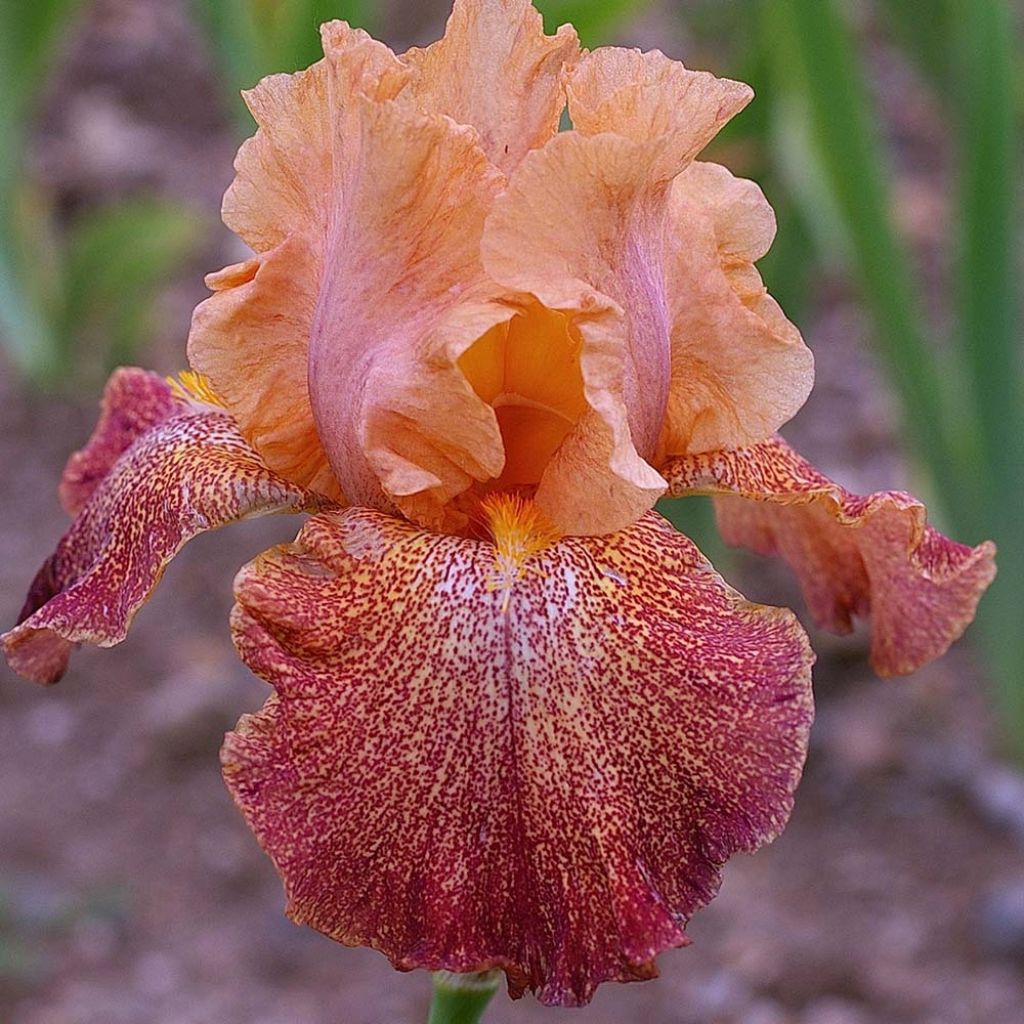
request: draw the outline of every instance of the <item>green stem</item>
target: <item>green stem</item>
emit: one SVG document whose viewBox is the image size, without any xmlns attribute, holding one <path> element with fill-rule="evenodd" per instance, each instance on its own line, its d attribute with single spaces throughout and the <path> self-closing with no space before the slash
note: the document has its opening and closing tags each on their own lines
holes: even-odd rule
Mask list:
<svg viewBox="0 0 1024 1024">
<path fill-rule="evenodd" d="M 502 972 L 497 971 L 463 974 L 456 974 L 441 970 L 433 975 L 433 995 L 428 1024 L 477 1024 L 486 1007 L 499 987 Z"/>
</svg>

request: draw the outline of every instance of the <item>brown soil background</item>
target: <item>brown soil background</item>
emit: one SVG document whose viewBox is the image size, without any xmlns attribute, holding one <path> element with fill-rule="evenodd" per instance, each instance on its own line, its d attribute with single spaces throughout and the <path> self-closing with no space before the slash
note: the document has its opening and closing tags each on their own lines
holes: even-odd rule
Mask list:
<svg viewBox="0 0 1024 1024">
<path fill-rule="evenodd" d="M 417 1024 L 425 1020 L 430 988 L 426 974 L 398 975 L 375 952 L 345 949 L 284 919 L 280 884 L 235 811 L 219 777 L 217 753 L 223 733 L 269 692 L 235 658 L 227 633 L 231 576 L 244 561 L 295 533 L 295 521 L 256 522 L 199 538 L 176 560 L 124 646 L 107 652 L 82 651 L 62 685 L 42 692 L 0 668 L 0 1022 L 37 1024 Z M 584 1011 L 553 1010 L 499 996 L 486 1018 L 492 1024 L 585 1020 L 591 1024 L 1022 1024 L 1024 1014 L 1024 778 L 996 761 L 983 683 L 967 643 L 911 680 L 881 683 L 866 668 L 863 636 L 838 640 L 816 634 L 818 714 L 809 762 L 791 825 L 774 847 L 729 864 L 721 896 L 692 922 L 693 947 L 661 956 L 662 978 L 642 985 L 606 985 Z M 138 362 L 169 372 L 181 367 L 189 311 L 203 295 L 201 273 L 234 259 L 238 249 L 214 220 L 235 145 L 204 47 L 186 22 L 183 0 L 100 0 L 76 31 L 40 121 L 32 156 L 37 172 L 67 211 L 141 188 L 184 200 L 205 213 L 211 226 L 205 250 L 166 289 L 153 338 Z M 819 386 L 788 434 L 819 466 L 856 490 L 908 484 L 895 413 L 868 351 L 863 317 L 842 281 L 826 280 L 803 328 L 817 358 Z M 54 493 L 64 459 L 92 429 L 98 385 L 71 383 L 62 397 L 29 394 L 0 362 L 0 623 L 13 623 L 30 576 L 65 527 Z M 883 51 L 877 61 L 878 80 L 903 90 L 889 129 L 903 141 L 897 188 L 906 227 L 930 275 L 943 261 L 942 125 L 900 61 Z M 776 566 L 744 559 L 729 574 L 750 597 L 800 606 L 789 580 Z M 441 20 L 436 4 L 393 6 L 386 37 L 396 44 L 432 39 Z M 677 21 L 655 10 L 625 40 L 688 56 Z"/>
</svg>

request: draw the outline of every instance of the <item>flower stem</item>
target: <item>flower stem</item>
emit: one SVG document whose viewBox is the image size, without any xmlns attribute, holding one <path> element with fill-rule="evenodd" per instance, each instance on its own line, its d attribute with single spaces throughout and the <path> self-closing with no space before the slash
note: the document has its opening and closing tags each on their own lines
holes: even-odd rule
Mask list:
<svg viewBox="0 0 1024 1024">
<path fill-rule="evenodd" d="M 487 1005 L 499 986 L 501 971 L 460 974 L 440 971 L 433 975 L 433 997 L 428 1024 L 477 1024 Z"/>
</svg>

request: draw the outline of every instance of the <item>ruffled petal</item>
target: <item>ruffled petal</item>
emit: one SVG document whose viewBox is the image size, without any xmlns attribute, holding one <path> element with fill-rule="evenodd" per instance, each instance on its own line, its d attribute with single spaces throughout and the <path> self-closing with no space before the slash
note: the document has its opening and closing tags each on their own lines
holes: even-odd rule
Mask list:
<svg viewBox="0 0 1024 1024">
<path fill-rule="evenodd" d="M 224 222 L 258 252 L 258 257 L 208 276 L 207 283 L 215 294 L 195 310 L 189 340 L 189 362 L 208 378 L 234 416 L 243 435 L 273 470 L 295 483 L 339 499 L 343 493 L 319 438 L 310 403 L 308 384 L 309 343 L 322 276 L 329 221 L 334 206 L 335 148 L 339 133 L 355 147 L 359 131 L 359 102 L 382 103 L 395 97 L 412 74 L 386 46 L 341 22 L 330 22 L 320 29 L 326 58 L 301 73 L 269 76 L 244 95 L 259 128 L 255 136 L 243 144 L 235 161 L 236 176 L 223 201 Z"/>
<path fill-rule="evenodd" d="M 881 676 L 906 675 L 943 654 L 972 621 L 979 598 L 995 576 L 995 546 L 989 541 L 972 548 L 953 542 L 927 524 L 925 506 L 904 492 L 878 492 L 865 497 L 853 495 L 821 474 L 778 437 L 748 448 L 675 459 L 662 468 L 673 495 L 696 493 L 719 495 L 715 502 L 720 530 L 727 542 L 751 548 L 760 554 L 781 554 L 795 570 L 810 610 L 818 625 L 840 633 L 850 632 L 853 615 L 871 617 L 871 662 Z"/>
<path fill-rule="evenodd" d="M 568 318 L 572 334 L 580 339 L 579 365 L 589 411 L 565 440 L 541 478 L 536 499 L 566 534 L 598 534 L 623 528 L 652 506 L 664 489 L 664 482 L 644 459 L 654 454 L 671 376 L 667 308 L 661 264 L 663 192 L 651 187 L 640 145 L 613 134 L 589 138 L 567 131 L 525 158 L 494 205 L 483 239 L 483 260 L 488 271 L 503 287 L 530 294 Z M 581 473 L 587 479 L 587 491 L 580 487 Z"/>
<path fill-rule="evenodd" d="M 552 541 L 517 534 L 510 548 L 426 532 L 374 511 L 352 509 L 311 519 L 294 545 L 268 552 L 242 571 L 236 581 L 235 640 L 243 659 L 277 690 L 261 713 L 244 717 L 222 751 L 225 779 L 245 817 L 284 878 L 291 917 L 343 942 L 379 948 L 399 969 L 506 970 L 513 996 L 532 988 L 548 1004 L 586 1003 L 600 981 L 651 978 L 659 951 L 686 943 L 685 921 L 717 892 L 720 867 L 732 853 L 756 848 L 780 832 L 791 808 L 812 715 L 809 646 L 792 613 L 751 605 L 724 584 L 690 542 L 652 512 L 620 535 Z"/>
<path fill-rule="evenodd" d="M 84 447 L 70 456 L 59 484 L 59 494 L 62 505 L 69 516 L 77 516 L 96 489 L 108 475 L 119 458 L 137 439 L 173 414 L 181 405 L 167 381 L 155 374 L 132 368 L 120 368 L 112 374 L 105 387 L 100 406 L 100 416 L 92 436 Z"/>
<path fill-rule="evenodd" d="M 260 255 L 207 277 L 213 296 L 196 308 L 188 339 L 189 363 L 208 377 L 245 436 L 270 468 L 296 483 L 340 500 L 343 493 L 316 431 L 308 391 L 309 338 L 322 274 L 333 195 L 336 132 L 352 139 L 358 132 L 356 97 L 381 103 L 397 94 L 412 74 L 384 44 L 338 21 L 321 28 L 325 58 L 297 75 L 271 75 L 244 95 L 259 129 L 244 143 L 234 164 L 237 174 L 224 196 L 223 221 Z"/>
<path fill-rule="evenodd" d="M 235 161 L 236 177 L 225 195 L 222 212 L 225 224 L 259 253 L 273 249 L 293 234 L 303 235 L 316 250 L 322 247 L 332 201 L 331 192 L 334 135 L 339 126 L 330 109 L 328 93 L 332 68 L 339 68 L 344 78 L 345 99 L 359 94 L 379 101 L 395 97 L 411 75 L 388 47 L 342 22 L 329 22 L 320 29 L 326 58 L 299 73 L 270 75 L 242 95 L 259 127 L 255 135 L 242 144 Z"/>
<path fill-rule="evenodd" d="M 775 234 L 775 215 L 756 183 L 733 177 L 727 169 L 713 163 L 694 162 L 672 183 L 667 236 L 666 285 L 671 326 L 672 376 L 656 464 L 665 456 L 746 446 L 770 436 L 801 408 L 813 384 L 813 357 L 800 335 L 767 292 L 753 263 L 768 251 Z"/>
<path fill-rule="evenodd" d="M 605 49 L 586 55 L 568 79 L 568 103 L 576 131 L 563 133 L 522 160 L 489 217 L 483 241 L 484 267 L 504 287 L 534 295 L 545 305 L 566 315 L 581 343 L 579 362 L 589 409 L 556 452 L 538 486 L 537 501 L 566 533 L 595 534 L 621 529 L 652 506 L 665 484 L 649 463 L 656 457 L 672 379 L 672 347 L 666 230 L 670 183 L 728 119 L 751 98 L 748 87 L 689 70 L 658 53 Z"/>
<path fill-rule="evenodd" d="M 122 641 L 137 610 L 148 598 L 169 560 L 195 534 L 244 518 L 276 512 L 317 511 L 330 503 L 273 475 L 240 436 L 227 411 L 175 393 L 164 379 L 138 369 L 121 369 L 112 376 L 105 393 L 100 421 L 88 445 L 69 460 L 60 489 L 65 503 L 77 516 L 34 580 L 17 626 L 0 638 L 12 669 L 39 683 L 55 683 L 64 673 L 73 645 L 84 642 L 106 647 Z"/>
<path fill-rule="evenodd" d="M 225 219 L 260 252 L 257 258 L 208 279 L 216 294 L 196 310 L 189 342 L 190 362 L 211 380 L 248 440 L 273 470 L 300 485 L 364 505 L 399 511 L 423 524 L 445 529 L 464 525 L 465 515 L 448 504 L 476 481 L 499 477 L 505 459 L 494 411 L 479 398 L 458 366 L 459 357 L 480 335 L 514 315 L 483 274 L 478 252 L 484 217 L 503 178 L 480 147 L 476 130 L 425 110 L 409 87 L 417 72 L 364 33 L 334 21 L 322 28 L 325 59 L 303 74 L 266 79 L 248 98 L 260 131 L 239 155 L 236 179 L 225 201 Z"/>
<path fill-rule="evenodd" d="M 571 25 L 562 25 L 554 36 L 545 36 L 542 17 L 529 0 L 456 0 L 443 39 L 424 49 L 411 49 L 402 58 L 419 72 L 408 89 L 425 110 L 448 115 L 457 122 L 472 126 L 479 132 L 481 145 L 493 163 L 506 172 L 515 167 L 529 150 L 543 145 L 557 130 L 565 102 L 564 77 L 579 57 L 579 41 Z"/>
<path fill-rule="evenodd" d="M 612 132 L 650 148 L 649 174 L 663 182 L 675 177 L 753 97 L 753 90 L 746 84 L 717 77 L 707 72 L 692 71 L 657 50 L 645 53 L 634 49 L 602 47 L 584 56 L 568 81 L 568 108 L 575 129 L 586 136 Z"/>
<path fill-rule="evenodd" d="M 477 144 L 475 131 L 441 116 L 424 116 L 401 105 L 358 103 L 362 131 L 354 148 L 339 138 L 329 235 L 309 350 L 309 388 L 317 428 L 331 464 L 346 496 L 354 503 L 384 509 L 395 508 L 426 526 L 445 528 L 449 501 L 474 481 L 499 476 L 504 460 L 501 435 L 493 410 L 476 394 L 457 363 L 464 351 L 491 327 L 512 317 L 514 310 L 494 300 L 496 290 L 483 274 L 478 252 L 484 219 L 502 178 Z"/>
<path fill-rule="evenodd" d="M 319 274 L 314 251 L 301 235 L 288 235 L 279 245 L 255 258 L 207 276 L 206 283 L 215 293 L 194 310 L 188 346 L 189 363 L 207 378 L 237 422 L 243 435 L 271 469 L 298 485 L 341 501 L 342 492 L 317 433 L 308 390 L 308 352 Z"/>
</svg>

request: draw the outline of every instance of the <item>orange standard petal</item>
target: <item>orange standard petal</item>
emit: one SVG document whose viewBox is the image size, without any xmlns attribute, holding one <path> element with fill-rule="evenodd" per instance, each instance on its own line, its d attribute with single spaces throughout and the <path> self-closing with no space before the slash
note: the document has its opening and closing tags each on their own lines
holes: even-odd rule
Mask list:
<svg viewBox="0 0 1024 1024">
<path fill-rule="evenodd" d="M 342 942 L 377 947 L 400 969 L 505 970 L 513 996 L 533 988 L 546 1003 L 583 1004 L 601 981 L 652 978 L 660 950 L 686 944 L 685 923 L 717 891 L 721 866 L 733 852 L 753 850 L 779 833 L 790 811 L 812 717 L 809 644 L 791 612 L 750 605 L 723 583 L 690 542 L 652 512 L 622 534 L 560 539 L 532 504 L 493 498 L 484 511 L 496 543 L 433 534 L 374 511 L 352 509 L 311 519 L 294 545 L 269 552 L 239 573 L 232 629 L 242 658 L 276 689 L 263 711 L 244 717 L 223 748 L 224 777 L 239 807 L 284 878 L 290 916 Z"/>
<path fill-rule="evenodd" d="M 906 675 L 943 654 L 972 621 L 978 601 L 995 576 L 995 547 L 990 541 L 971 548 L 952 541 L 927 524 L 925 506 L 903 492 L 879 492 L 865 497 L 854 495 L 828 479 L 777 437 L 742 450 L 714 452 L 670 461 L 662 470 L 674 496 L 697 493 L 714 495 L 719 526 L 726 541 L 766 555 L 779 554 L 794 568 L 813 618 L 821 626 L 840 633 L 850 632 L 853 616 L 871 616 L 871 664 L 881 676 Z"/>
<path fill-rule="evenodd" d="M 248 98 L 261 130 L 238 155 L 238 175 L 225 200 L 225 220 L 260 251 L 256 259 L 210 278 L 216 294 L 196 310 L 189 343 L 190 363 L 209 377 L 248 439 L 274 469 L 298 483 L 358 504 L 395 510 L 434 528 L 464 527 L 467 513 L 450 507 L 451 500 L 478 481 L 499 477 L 505 462 L 501 433 L 493 410 L 480 399 L 457 364 L 462 352 L 489 329 L 513 316 L 514 310 L 496 300 L 500 291 L 484 276 L 478 253 L 484 218 L 503 178 L 480 146 L 478 131 L 426 110 L 406 87 L 417 77 L 413 68 L 364 34 L 336 21 L 322 28 L 325 59 L 304 73 L 267 79 Z"/>
<path fill-rule="evenodd" d="M 474 132 L 443 117 L 411 113 L 397 105 L 361 104 L 363 128 L 358 150 L 334 184 L 335 207 L 331 215 L 324 274 L 309 342 L 309 387 L 315 421 L 327 455 L 349 501 L 366 506 L 397 509 L 422 524 L 444 529 L 448 502 L 478 480 L 499 475 L 505 455 L 493 410 L 478 397 L 459 368 L 458 359 L 474 340 L 514 313 L 493 299 L 497 290 L 484 277 L 478 253 L 484 218 L 500 185 L 499 176 L 477 144 Z"/>
<path fill-rule="evenodd" d="M 447 115 L 460 124 L 472 125 L 479 133 L 481 146 L 493 163 L 507 174 L 529 150 L 543 145 L 557 132 L 565 98 L 564 78 L 579 58 L 579 43 L 572 25 L 562 25 L 554 36 L 545 36 L 542 17 L 529 0 L 456 0 L 443 38 L 425 49 L 410 49 L 401 58 L 418 72 L 408 91 L 423 109 Z"/>
<path fill-rule="evenodd" d="M 189 363 L 208 378 L 237 421 L 240 430 L 272 469 L 298 484 L 341 500 L 343 493 L 320 438 L 313 415 L 308 384 L 309 343 L 323 271 L 328 222 L 333 203 L 335 133 L 358 133 L 355 98 L 381 103 L 396 96 L 411 75 L 386 46 L 341 23 L 331 23 L 321 28 L 326 58 L 296 75 L 270 75 L 244 96 L 259 127 L 255 136 L 242 144 L 235 162 L 236 176 L 223 201 L 223 221 L 256 251 L 257 257 L 207 276 L 207 284 L 215 294 L 195 309 L 188 345 Z M 331 95 L 342 92 L 346 101 L 341 112 L 332 107 Z"/>
<path fill-rule="evenodd" d="M 482 245 L 486 270 L 502 285 L 530 295 L 565 319 L 568 335 L 578 349 L 577 371 L 585 403 L 546 465 L 537 485 L 536 500 L 564 532 L 599 535 L 634 522 L 664 491 L 665 484 L 653 465 L 665 451 L 665 421 L 685 419 L 686 394 L 702 389 L 702 378 L 713 382 L 717 400 L 742 410 L 751 397 L 772 410 L 765 416 L 756 407 L 744 421 L 744 441 L 762 438 L 799 407 L 810 385 L 810 356 L 793 330 L 780 342 L 734 293 L 722 265 L 728 240 L 715 237 L 713 210 L 703 231 L 679 223 L 680 187 L 694 156 L 753 95 L 747 86 L 688 69 L 661 54 L 603 48 L 585 56 L 567 78 L 568 102 L 575 130 L 563 133 L 522 161 L 489 216 Z M 728 306 L 728 321 L 700 335 L 677 294 L 690 264 Z M 745 229 L 744 216 L 760 218 L 753 231 L 762 230 L 763 210 L 731 209 L 734 231 Z M 746 317 L 745 333 L 730 350 L 731 331 Z"/>
<path fill-rule="evenodd" d="M 83 642 L 106 647 L 122 641 L 136 612 L 147 600 L 169 561 L 192 536 L 237 520 L 277 512 L 317 511 L 331 503 L 272 474 L 240 435 L 230 416 L 215 404 L 205 382 L 193 380 L 174 387 L 158 376 L 138 369 L 120 369 L 111 378 L 104 395 L 100 422 L 86 447 L 70 458 L 61 483 L 61 498 L 75 520 L 34 579 L 17 626 L 0 638 L 10 667 L 33 681 L 52 684 L 64 674 L 72 647 Z"/>
<path fill-rule="evenodd" d="M 568 84 L 569 112 L 575 129 L 587 137 L 610 133 L 628 138 L 648 149 L 647 165 L 653 178 L 665 182 L 675 177 L 753 97 L 753 91 L 747 84 L 717 77 L 708 72 L 693 71 L 657 50 L 649 52 L 604 46 L 586 55 L 572 74 Z"/>
<path fill-rule="evenodd" d="M 257 250 L 257 257 L 208 278 L 215 295 L 196 310 L 189 345 L 190 363 L 210 379 L 246 438 L 277 473 L 338 500 L 400 513 L 423 526 L 453 532 L 466 530 L 476 501 L 495 489 L 527 491 L 565 534 L 601 534 L 625 527 L 649 509 L 666 486 L 653 465 L 667 454 L 757 440 L 778 427 L 802 401 L 810 382 L 809 353 L 760 286 L 744 235 L 763 233 L 764 208 L 716 195 L 701 173 L 682 174 L 717 130 L 751 98 L 749 87 L 685 68 L 661 54 L 603 48 L 581 57 L 571 28 L 546 37 L 540 15 L 526 0 L 459 0 L 441 42 L 400 56 L 340 21 L 323 26 L 324 60 L 298 75 L 269 77 L 246 97 L 260 128 L 239 153 L 236 178 L 225 199 L 224 220 Z M 577 130 L 556 135 L 558 118 L 566 100 Z M 691 307 L 694 298 L 717 307 L 703 317 Z"/>
<path fill-rule="evenodd" d="M 746 446 L 769 437 L 801 408 L 813 385 L 813 357 L 798 332 L 767 292 L 754 265 L 768 251 L 775 234 L 775 215 L 756 183 L 733 177 L 725 167 L 695 160 L 672 184 L 666 231 L 666 281 L 671 339 L 671 379 L 655 466 L 666 456 Z"/>
</svg>

